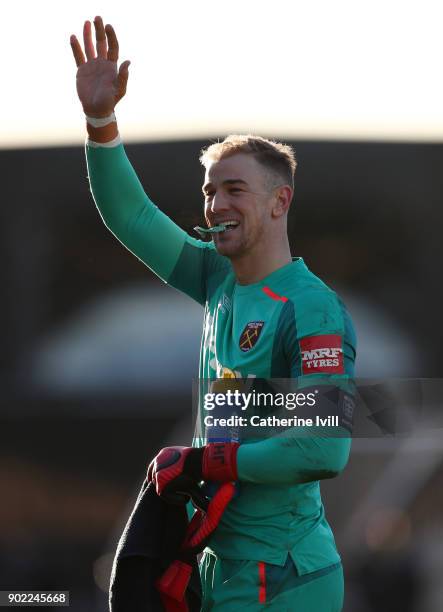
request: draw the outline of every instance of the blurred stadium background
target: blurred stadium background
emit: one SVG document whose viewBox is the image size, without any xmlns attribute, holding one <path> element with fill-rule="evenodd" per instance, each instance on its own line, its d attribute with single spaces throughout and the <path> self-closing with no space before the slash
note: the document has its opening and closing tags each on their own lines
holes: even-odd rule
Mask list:
<svg viewBox="0 0 443 612">
<path fill-rule="evenodd" d="M 35 72 L 40 60 L 32 56 L 13 65 L 17 90 L 27 69 L 34 82 L 25 101 L 16 94 L 3 101 L 0 160 L 2 179 L 1 266 L 3 338 L 1 366 L 2 402 L 0 417 L 0 589 L 70 589 L 72 612 L 105 612 L 112 551 L 143 479 L 147 460 L 166 443 L 187 444 L 191 438 L 191 379 L 196 373 L 203 310 L 156 278 L 106 231 L 92 202 L 81 143 L 82 122 L 73 87 L 74 69 L 67 40 L 92 10 L 84 1 L 66 11 L 53 43 L 63 62 L 59 81 L 66 84 L 58 104 L 47 104 L 54 85 L 45 73 L 40 90 Z M 137 65 L 119 117 L 128 155 L 151 198 L 188 232 L 202 219 L 200 150 L 209 140 L 233 131 L 253 131 L 294 143 L 299 161 L 290 233 L 294 255 L 302 255 L 311 268 L 343 297 L 353 315 L 359 339 L 358 377 L 440 377 L 442 291 L 440 282 L 442 254 L 443 133 L 441 84 L 436 71 L 431 80 L 436 14 L 393 3 L 383 15 L 377 2 L 372 13 L 350 12 L 351 3 L 339 3 L 318 25 L 325 48 L 314 58 L 313 74 L 335 39 L 347 61 L 345 73 L 331 73 L 332 59 L 312 82 L 325 78 L 316 107 L 308 114 L 307 82 L 292 90 L 290 104 L 279 113 L 279 85 L 268 117 L 263 110 L 235 115 L 235 105 L 245 94 L 236 81 L 220 94 L 231 112 L 220 119 L 220 100 L 214 115 L 173 115 L 169 95 L 162 93 L 162 68 L 155 62 L 151 97 L 160 102 L 166 97 L 171 120 L 163 125 L 138 87 L 149 78 L 152 47 L 136 50 L 134 41 L 146 21 L 153 37 L 152 14 L 126 14 L 114 3 L 96 3 L 94 10 L 115 25 L 124 54 Z M 322 486 L 326 510 L 344 561 L 347 584 L 345 612 L 438 612 L 443 609 L 443 518 L 443 446 L 438 432 L 427 438 L 355 440 L 349 465 L 339 478 Z M 215 17 L 209 12 L 203 41 L 176 27 L 182 11 L 174 4 L 173 47 L 184 51 L 188 39 L 195 55 L 210 39 Z M 310 58 L 303 56 L 303 41 L 298 40 L 278 70 L 297 83 L 297 57 L 307 76 Z M 297 13 L 295 2 L 291 14 L 294 29 L 309 39 L 314 16 Z M 200 100 L 209 86 L 198 66 L 192 69 L 190 90 Z M 251 17 L 258 41 L 271 32 L 257 18 L 263 7 Z M 362 37 L 356 25 L 367 18 L 381 28 Z M 358 105 L 375 86 L 376 112 Z M 33 23 L 42 24 L 53 8 L 43 1 Z M 236 18 L 245 28 L 252 6 L 247 1 Z M 220 49 L 211 59 L 220 77 L 225 65 Z M 350 102 L 341 86 L 350 82 L 358 85 Z M 251 101 L 270 85 L 265 81 L 252 87 Z M 240 73 L 249 62 L 239 40 Z M 28 31 L 27 44 L 50 44 Z M 367 71 L 372 53 L 381 80 Z M 405 43 L 420 34 L 419 52 Z M 29 97 L 37 110 L 32 124 L 29 114 Z M 203 103 L 204 108 L 218 95 L 216 88 Z M 357 48 L 346 48 L 346 31 Z M 226 68 L 235 68 L 236 58 L 230 56 Z M 273 17 L 282 25 L 284 10 Z M 366 91 L 362 74 L 370 76 Z M 371 50 L 374 35 L 380 44 Z M 229 11 L 220 18 L 229 22 Z"/>
</svg>

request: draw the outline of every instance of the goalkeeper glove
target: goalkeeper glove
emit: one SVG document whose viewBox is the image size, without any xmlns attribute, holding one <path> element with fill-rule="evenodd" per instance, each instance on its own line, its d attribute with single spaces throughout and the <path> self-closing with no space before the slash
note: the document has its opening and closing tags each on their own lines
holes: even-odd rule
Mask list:
<svg viewBox="0 0 443 612">
<path fill-rule="evenodd" d="M 219 524 L 222 515 L 233 496 L 235 491 L 235 485 L 231 482 L 222 484 L 211 500 L 205 500 L 202 504 L 203 498 L 197 498 L 191 493 L 194 505 L 199 506 L 193 516 L 187 530 L 186 535 L 176 559 L 172 562 L 168 568 L 156 582 L 156 586 L 160 594 L 166 612 L 188 612 L 185 595 L 192 572 L 192 559 L 204 549 L 210 537 Z"/>
<path fill-rule="evenodd" d="M 151 462 L 148 468 L 147 480 L 155 484 L 157 494 L 170 503 L 182 503 L 189 499 L 189 490 L 195 489 L 195 485 L 203 480 L 223 483 L 237 480 L 237 452 L 239 444 L 235 442 L 221 442 L 219 443 L 210 443 L 201 448 L 181 447 L 167 447 L 161 450 Z"/>
</svg>

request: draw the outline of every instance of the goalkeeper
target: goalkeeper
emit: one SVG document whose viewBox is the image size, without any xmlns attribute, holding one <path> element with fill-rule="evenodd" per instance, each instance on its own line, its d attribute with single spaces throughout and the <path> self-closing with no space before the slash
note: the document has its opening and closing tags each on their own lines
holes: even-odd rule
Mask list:
<svg viewBox="0 0 443 612">
<path fill-rule="evenodd" d="M 342 301 L 310 271 L 300 257 L 291 258 L 287 229 L 287 215 L 293 194 L 296 163 L 293 150 L 289 146 L 252 136 L 231 136 L 207 148 L 200 159 L 206 170 L 203 188 L 205 218 L 213 240 L 205 242 L 189 237 L 153 204 L 144 191 L 123 149 L 114 114 L 114 107 L 126 92 L 129 61 L 118 66 L 118 42 L 113 28 L 98 17 L 94 20 L 96 42 L 94 46 L 90 21 L 84 24 L 84 52 L 75 35 L 70 40 L 77 67 L 77 91 L 86 116 L 88 136 L 86 152 L 92 195 L 106 225 L 122 243 L 163 280 L 200 303 L 205 309 L 199 371 L 199 379 L 234 378 L 298 378 L 306 387 L 322 376 L 332 377 L 339 386 L 353 376 L 356 343 L 352 323 Z M 337 612 L 342 609 L 344 588 L 341 561 L 321 501 L 319 480 L 336 476 L 346 465 L 350 449 L 350 436 L 275 438 L 240 444 L 237 438 L 220 444 L 208 443 L 203 430 L 192 448 L 164 448 L 150 464 L 148 477 L 163 497 L 180 488 L 181 479 L 214 483 L 237 481 L 238 494 L 230 501 L 204 553 L 200 566 L 204 611 L 227 612 L 240 609 L 309 612 Z"/>
</svg>

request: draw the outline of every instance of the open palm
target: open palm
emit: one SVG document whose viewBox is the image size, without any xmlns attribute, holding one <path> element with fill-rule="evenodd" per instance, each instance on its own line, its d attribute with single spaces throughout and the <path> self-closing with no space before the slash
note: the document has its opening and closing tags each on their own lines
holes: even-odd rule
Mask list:
<svg viewBox="0 0 443 612">
<path fill-rule="evenodd" d="M 77 92 L 85 113 L 94 117 L 104 117 L 112 113 L 118 101 L 125 95 L 127 86 L 129 61 L 123 62 L 118 71 L 117 66 L 119 49 L 116 35 L 111 25 L 104 26 L 101 17 L 96 17 L 94 21 L 96 36 L 96 49 L 92 40 L 91 22 L 86 21 L 83 29 L 84 53 L 76 36 L 72 35 L 70 39 L 71 46 L 78 70 L 76 80 Z"/>
</svg>

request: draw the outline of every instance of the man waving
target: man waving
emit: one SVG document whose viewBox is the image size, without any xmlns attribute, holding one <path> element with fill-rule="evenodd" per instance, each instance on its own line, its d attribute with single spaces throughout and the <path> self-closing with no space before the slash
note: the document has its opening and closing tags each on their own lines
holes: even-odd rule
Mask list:
<svg viewBox="0 0 443 612">
<path fill-rule="evenodd" d="M 292 147 L 256 136 L 232 135 L 206 149 L 200 158 L 206 172 L 203 187 L 206 227 L 199 230 L 213 239 L 209 243 L 190 237 L 155 206 L 144 191 L 123 149 L 114 112 L 115 105 L 125 95 L 129 62 L 123 62 L 118 70 L 118 42 L 113 28 L 97 17 L 94 22 L 96 37 L 95 48 L 89 21 L 84 25 L 84 52 L 74 35 L 70 40 L 77 66 L 77 91 L 86 116 L 88 135 L 86 153 L 92 193 L 103 220 L 120 241 L 165 282 L 190 296 L 205 308 L 199 374 L 201 381 L 223 378 L 298 379 L 305 388 L 325 376 L 339 387 L 353 376 L 356 342 L 351 319 L 337 295 L 309 270 L 301 258 L 291 256 L 287 231 L 287 216 L 293 195 L 296 161 Z M 275 437 L 259 440 L 226 439 L 220 442 L 210 441 L 203 428 L 193 446 L 164 448 L 150 464 L 148 476 L 160 496 L 176 495 L 183 482 L 204 482 L 216 487 L 235 480 L 236 490 L 208 544 L 200 565 L 203 590 L 203 610 L 222 612 L 240 609 L 309 612 L 339 612 L 343 602 L 343 571 L 332 533 L 326 520 L 320 494 L 320 480 L 336 476 L 346 465 L 350 449 L 350 436 L 320 437 Z"/>
</svg>

